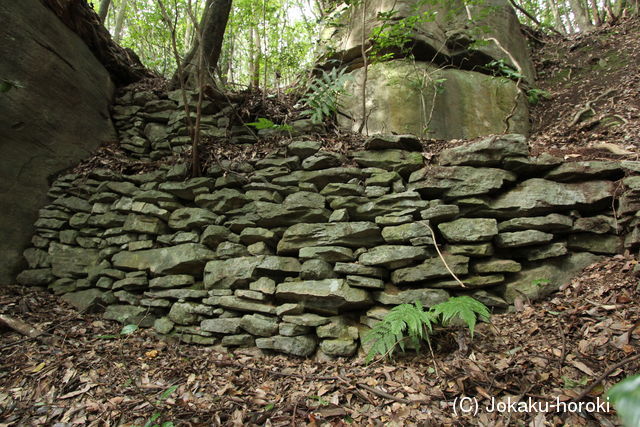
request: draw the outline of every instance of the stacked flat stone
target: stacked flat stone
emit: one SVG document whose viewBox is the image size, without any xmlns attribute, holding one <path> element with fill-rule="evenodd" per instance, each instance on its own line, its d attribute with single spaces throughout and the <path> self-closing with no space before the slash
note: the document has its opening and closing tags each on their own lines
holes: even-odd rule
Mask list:
<svg viewBox="0 0 640 427">
<path fill-rule="evenodd" d="M 530 158 L 526 141 L 519 135 L 507 135 L 444 151 L 434 165 L 425 166 L 420 141 L 410 136 L 372 136 L 363 149 L 347 157 L 323 150 L 321 141 L 297 140 L 261 160 L 227 165 L 236 171 L 226 174 L 220 166 L 211 167 L 201 178 L 187 178 L 187 165 L 162 166 L 156 171 L 131 176 L 98 169 L 85 176 L 61 175 L 50 188 L 51 203 L 41 210 L 31 247 L 24 252 L 29 267 L 17 277 L 20 284 L 46 286 L 80 310 L 104 310 L 104 318 L 145 326 L 188 343 L 250 346 L 307 357 L 318 349 L 329 356 L 350 356 L 358 350 L 360 337 L 395 305 L 417 301 L 428 307 L 457 295 L 470 295 L 491 307 L 505 308 L 518 297 L 541 298 L 600 257 L 640 246 L 639 216 L 640 163 L 586 162 L 564 163 L 549 156 Z M 138 108 L 116 110 L 123 147 L 141 131 L 156 135 L 144 152 L 129 151 L 138 158 L 154 158 L 176 147 L 172 117 L 180 111 L 179 100 L 138 93 L 129 101 Z M 443 253 L 446 267 L 435 249 L 436 242 Z M 464 287 L 449 274 L 449 268 L 462 280 Z"/>
</svg>

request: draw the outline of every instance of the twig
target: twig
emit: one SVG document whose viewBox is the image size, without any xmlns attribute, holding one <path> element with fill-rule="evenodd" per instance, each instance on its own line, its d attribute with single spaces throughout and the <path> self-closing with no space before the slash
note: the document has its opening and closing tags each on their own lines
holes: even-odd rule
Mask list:
<svg viewBox="0 0 640 427">
<path fill-rule="evenodd" d="M 561 369 L 565 362 L 566 356 L 566 336 L 565 331 L 563 326 L 562 328 L 560 328 L 562 343 L 561 356 L 559 362 L 559 369 L 560 367 Z"/>
<path fill-rule="evenodd" d="M 5 315 L 0 314 L 0 324 L 21 334 L 27 337 L 31 338 L 35 338 L 43 334 L 44 332 L 32 326 L 21 320 Z"/>
<path fill-rule="evenodd" d="M 357 386 L 366 390 L 381 397 L 401 403 L 406 404 L 417 403 L 421 401 L 410 401 L 406 399 L 397 397 L 388 393 L 361 383 L 356 383 Z"/>
<path fill-rule="evenodd" d="M 437 252 L 443 263 L 448 271 L 457 282 L 464 288 L 466 288 L 466 286 L 456 275 L 451 269 L 447 263 L 439 248 L 438 247 L 435 234 L 433 230 L 430 226 L 428 222 L 423 220 L 424 221 L 419 221 L 428 228 L 432 236 L 433 241 Z"/>
<path fill-rule="evenodd" d="M 522 78 L 518 78 L 517 82 L 516 83 L 516 94 L 514 98 L 514 103 L 512 108 L 508 115 L 506 116 L 504 120 L 505 126 L 505 133 L 508 133 L 509 129 L 509 121 L 515 114 L 518 104 L 518 98 L 523 91 L 520 87 L 521 82 Z"/>
<path fill-rule="evenodd" d="M 586 113 L 590 111 L 594 111 L 592 105 L 597 102 L 601 99 L 607 96 L 616 91 L 616 89 L 610 89 L 599 95 L 594 99 L 586 102 L 583 108 L 576 113 L 573 118 L 568 127 L 573 127 L 582 120 L 582 116 Z"/>
<path fill-rule="evenodd" d="M 600 383 L 615 370 L 623 366 L 628 363 L 640 358 L 640 353 L 627 358 L 615 364 L 609 368 L 592 383 L 581 393 L 576 397 L 572 399 L 572 402 L 579 402 L 588 394 Z"/>
</svg>

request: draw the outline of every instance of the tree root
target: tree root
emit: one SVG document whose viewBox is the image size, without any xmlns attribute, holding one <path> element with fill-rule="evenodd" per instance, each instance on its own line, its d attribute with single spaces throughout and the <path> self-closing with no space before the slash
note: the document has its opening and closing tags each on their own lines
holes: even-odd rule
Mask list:
<svg viewBox="0 0 640 427">
<path fill-rule="evenodd" d="M 591 112 L 590 118 L 595 115 L 595 111 L 592 106 L 603 98 L 615 92 L 615 89 L 609 89 L 592 100 L 586 102 L 582 108 L 574 115 L 572 120 L 569 124 L 569 127 L 573 127 L 579 123 L 589 118 L 584 116 Z"/>
</svg>

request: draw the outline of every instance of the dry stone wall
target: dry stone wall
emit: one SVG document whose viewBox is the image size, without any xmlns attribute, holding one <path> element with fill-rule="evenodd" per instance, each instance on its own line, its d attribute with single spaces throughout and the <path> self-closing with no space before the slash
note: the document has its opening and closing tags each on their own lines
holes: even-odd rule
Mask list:
<svg viewBox="0 0 640 427">
<path fill-rule="evenodd" d="M 536 299 L 553 291 L 580 270 L 601 257 L 636 248 L 640 242 L 637 214 L 640 198 L 640 162 L 563 162 L 551 156 L 530 157 L 525 137 L 508 134 L 447 150 L 426 165 L 420 142 L 412 136 L 375 136 L 349 158 L 322 149 L 321 141 L 296 140 L 263 159 L 235 164 L 232 174 L 215 165 L 203 177 L 187 178 L 187 165 L 162 166 L 151 172 L 128 176 L 99 168 L 85 176 L 70 174 L 59 177 L 48 192 L 52 202 L 40 211 L 32 246 L 23 253 L 30 267 L 17 277 L 23 285 L 46 286 L 80 310 L 105 309 L 104 317 L 124 323 L 137 323 L 188 343 L 251 346 L 306 357 L 319 350 L 330 356 L 350 356 L 358 350 L 360 336 L 396 304 L 420 301 L 428 307 L 455 295 L 470 295 L 495 309 L 504 309 L 518 297 Z M 185 141 L 183 115 L 177 101 L 140 93 L 120 98 L 114 114 L 123 147 L 140 159 L 155 159 L 182 149 Z M 229 132 L 224 110 L 205 116 L 206 132 Z M 451 277 L 433 245 L 437 242 L 450 269 L 466 284 L 464 288 Z M 236 143 L 244 143 L 242 132 L 235 132 Z"/>
</svg>

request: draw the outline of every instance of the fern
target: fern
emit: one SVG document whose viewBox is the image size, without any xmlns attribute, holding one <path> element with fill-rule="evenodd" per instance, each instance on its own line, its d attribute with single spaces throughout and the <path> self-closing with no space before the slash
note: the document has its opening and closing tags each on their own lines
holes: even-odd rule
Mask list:
<svg viewBox="0 0 640 427">
<path fill-rule="evenodd" d="M 372 343 L 364 362 L 368 363 L 377 355 L 388 356 L 398 347 L 401 351 L 405 351 L 405 341 L 409 340 L 414 347 L 419 349 L 421 342 L 429 341 L 429 335 L 433 330 L 433 325 L 439 323 L 444 326 L 448 325 L 453 320 L 458 318 L 464 321 L 469 329 L 473 338 L 477 318 L 488 321 L 490 313 L 486 306 L 473 298 L 466 296 L 452 297 L 445 302 L 435 305 L 425 312 L 419 300 L 412 304 L 402 304 L 395 307 L 361 339 L 363 344 Z"/>
<path fill-rule="evenodd" d="M 490 317 L 490 313 L 487 307 L 478 301 L 468 296 L 461 296 L 459 297 L 452 297 L 447 300 L 432 307 L 431 310 L 436 317 L 441 319 L 440 322 L 443 326 L 447 326 L 453 319 L 458 318 L 464 321 L 467 325 L 469 329 L 471 337 L 473 336 L 477 318 L 487 321 Z"/>
<path fill-rule="evenodd" d="M 337 98 L 344 92 L 344 87 L 347 81 L 353 78 L 351 75 L 345 74 L 346 68 L 339 69 L 333 68 L 328 72 L 323 70 L 321 75 L 312 81 L 309 85 L 307 94 L 301 98 L 301 102 L 308 109 L 302 112 L 309 115 L 311 120 L 315 124 L 319 124 L 332 115 L 339 109 L 340 105 Z"/>
</svg>

